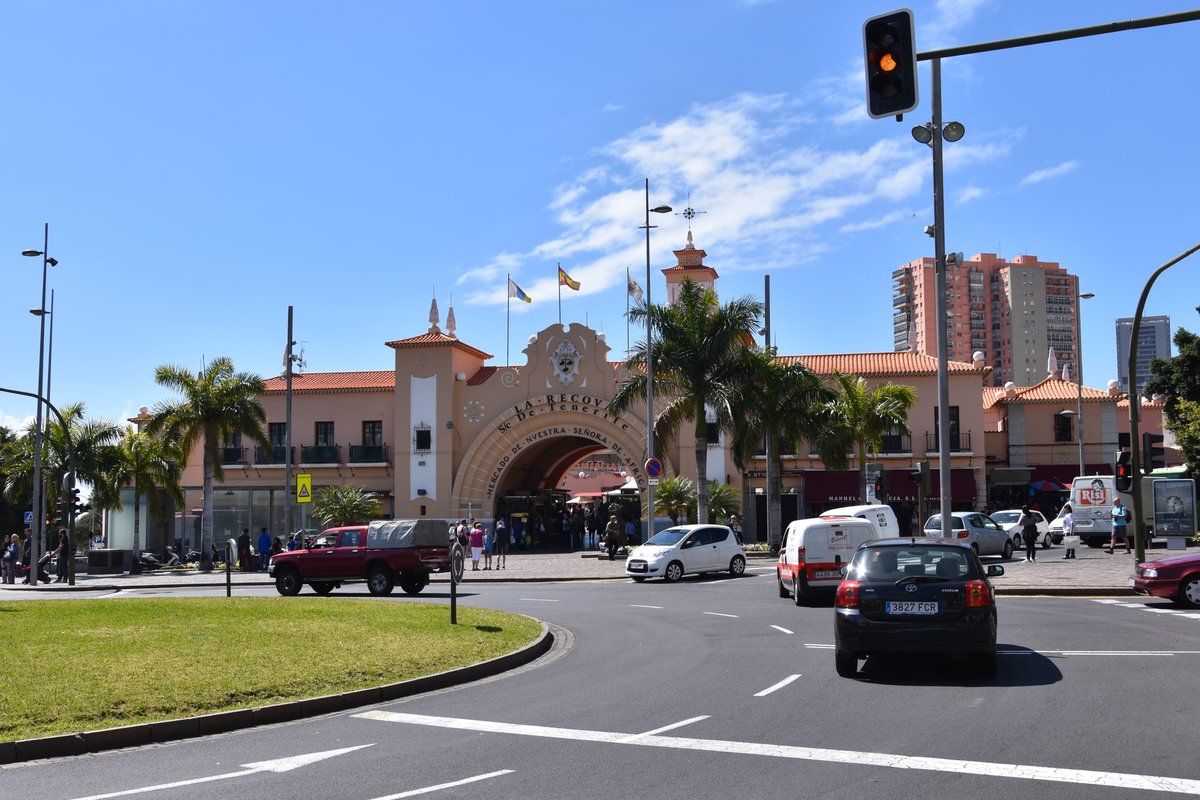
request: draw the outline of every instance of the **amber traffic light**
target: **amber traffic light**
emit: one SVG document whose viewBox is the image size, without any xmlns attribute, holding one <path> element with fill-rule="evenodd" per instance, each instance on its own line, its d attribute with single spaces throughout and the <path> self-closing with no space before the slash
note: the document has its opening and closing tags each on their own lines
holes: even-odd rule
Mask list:
<svg viewBox="0 0 1200 800">
<path fill-rule="evenodd" d="M 863 27 L 868 107 L 869 116 L 876 118 L 900 115 L 916 108 L 918 101 L 918 88 L 916 64 L 915 27 L 912 10 L 901 9 L 868 19 Z"/>
</svg>

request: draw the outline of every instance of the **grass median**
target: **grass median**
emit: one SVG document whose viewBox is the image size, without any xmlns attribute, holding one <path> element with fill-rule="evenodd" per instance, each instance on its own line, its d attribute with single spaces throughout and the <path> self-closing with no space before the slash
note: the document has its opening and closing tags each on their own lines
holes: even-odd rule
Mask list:
<svg viewBox="0 0 1200 800">
<path fill-rule="evenodd" d="M 537 639 L 541 624 L 530 618 L 491 610 L 458 607 L 458 625 L 451 625 L 446 605 L 330 598 L 178 598 L 135 600 L 78 600 L 0 602 L 0 742 L 177 718 L 269 704 L 392 683 L 472 664 L 515 651 Z"/>
</svg>

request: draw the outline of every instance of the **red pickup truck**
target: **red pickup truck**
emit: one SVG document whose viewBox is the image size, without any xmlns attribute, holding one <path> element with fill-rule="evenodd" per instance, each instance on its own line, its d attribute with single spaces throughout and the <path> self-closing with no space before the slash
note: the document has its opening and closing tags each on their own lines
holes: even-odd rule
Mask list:
<svg viewBox="0 0 1200 800">
<path fill-rule="evenodd" d="M 406 594 L 418 594 L 428 584 L 430 573 L 450 570 L 451 560 L 449 526 L 444 520 L 423 519 L 375 521 L 368 524 L 327 529 L 314 537 L 305 549 L 279 553 L 271 558 L 268 572 L 274 578 L 277 591 L 284 596 L 295 596 L 307 582 L 317 594 L 327 595 L 346 581 L 365 579 L 372 595 L 388 595 L 397 583 Z"/>
</svg>

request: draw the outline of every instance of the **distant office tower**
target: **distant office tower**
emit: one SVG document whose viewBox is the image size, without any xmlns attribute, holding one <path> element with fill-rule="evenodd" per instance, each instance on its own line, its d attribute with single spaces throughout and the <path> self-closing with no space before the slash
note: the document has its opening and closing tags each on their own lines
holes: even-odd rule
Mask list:
<svg viewBox="0 0 1200 800">
<path fill-rule="evenodd" d="M 1154 358 L 1166 359 L 1171 357 L 1171 333 L 1169 316 L 1143 316 L 1140 324 L 1136 363 L 1136 382 L 1139 394 L 1151 376 L 1149 365 Z M 1129 366 L 1128 361 L 1132 336 L 1133 318 L 1121 318 L 1116 321 L 1117 355 L 1117 369 L 1121 392 L 1129 392 Z"/>
<path fill-rule="evenodd" d="M 1046 378 L 1049 351 L 1052 346 L 1059 373 L 1068 363 L 1073 381 L 1079 374 L 1076 328 L 1079 302 L 1078 278 L 1052 262 L 1040 262 L 1035 256 L 1023 255 L 1008 261 L 989 253 L 980 253 L 961 263 L 947 264 L 947 351 L 949 359 L 971 363 L 973 352 L 982 351 L 986 363 L 992 366 L 991 382 L 998 387 L 1011 380 L 1018 386 L 1032 385 Z M 893 271 L 894 350 L 911 350 L 930 355 L 937 355 L 934 258 L 920 258 Z"/>
</svg>

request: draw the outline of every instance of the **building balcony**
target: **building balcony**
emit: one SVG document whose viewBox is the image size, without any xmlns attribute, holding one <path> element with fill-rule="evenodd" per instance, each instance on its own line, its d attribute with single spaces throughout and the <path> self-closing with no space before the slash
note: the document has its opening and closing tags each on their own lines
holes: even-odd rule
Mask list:
<svg viewBox="0 0 1200 800">
<path fill-rule="evenodd" d="M 971 452 L 971 431 L 963 433 L 951 434 L 949 441 L 949 448 L 952 453 L 956 453 Z M 925 433 L 926 453 L 933 453 L 940 452 L 938 433 L 930 433 Z"/>
<path fill-rule="evenodd" d="M 879 452 L 881 455 L 888 454 L 911 453 L 911 436 L 904 434 L 884 434 L 881 438 L 881 446 Z"/>
<path fill-rule="evenodd" d="M 387 463 L 388 459 L 388 452 L 386 443 L 378 445 L 349 445 L 349 459 L 350 463 Z"/>
<path fill-rule="evenodd" d="M 277 446 L 266 448 L 260 446 L 256 446 L 255 451 L 255 463 L 259 465 L 284 465 L 288 460 L 287 456 L 288 452 L 286 446 Z"/>
<path fill-rule="evenodd" d="M 304 464 L 337 464 L 340 460 L 340 446 L 336 445 L 310 446 L 301 445 L 300 449 L 301 453 L 300 462 Z"/>
<path fill-rule="evenodd" d="M 239 465 L 245 464 L 245 447 L 221 447 L 220 452 L 222 466 Z"/>
</svg>

